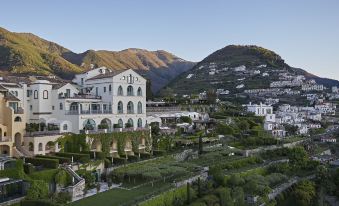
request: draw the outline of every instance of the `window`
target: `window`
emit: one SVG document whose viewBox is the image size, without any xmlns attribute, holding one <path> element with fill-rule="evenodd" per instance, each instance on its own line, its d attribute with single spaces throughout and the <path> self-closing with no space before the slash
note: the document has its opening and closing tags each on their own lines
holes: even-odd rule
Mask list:
<svg viewBox="0 0 339 206">
<path fill-rule="evenodd" d="M 45 90 L 43 92 L 43 99 L 48 99 L 48 92 L 49 91 Z"/>
<path fill-rule="evenodd" d="M 30 111 L 32 111 L 33 110 L 33 106 L 31 104 L 30 106 Z"/>
<path fill-rule="evenodd" d="M 134 125 L 134 123 L 132 119 L 130 118 L 129 117 L 127 124 L 128 124 L 127 127 L 133 127 Z"/>
<path fill-rule="evenodd" d="M 16 90 L 15 92 L 15 96 L 17 97 L 18 96 L 18 92 Z"/>
<path fill-rule="evenodd" d="M 98 88 L 97 86 L 95 92 L 96 96 L 98 96 L 99 91 L 98 93 Z"/>
<path fill-rule="evenodd" d="M 43 149 L 42 143 L 39 143 L 38 148 L 39 151 L 42 151 Z"/>
<path fill-rule="evenodd" d="M 127 96 L 134 96 L 133 87 L 131 85 L 127 87 Z"/>
<path fill-rule="evenodd" d="M 129 114 L 133 114 L 134 112 L 134 106 L 133 102 L 129 101 L 127 105 L 127 113 Z"/>
<path fill-rule="evenodd" d="M 68 125 L 66 124 L 63 125 L 63 130 L 66 131 L 68 130 Z"/>
<path fill-rule="evenodd" d="M 31 90 L 27 90 L 27 97 L 30 97 L 32 93 L 32 91 Z"/>
<path fill-rule="evenodd" d="M 113 91 L 112 90 L 112 85 L 110 83 L 109 88 L 109 92 Z"/>
<path fill-rule="evenodd" d="M 36 90 L 34 90 L 34 99 L 38 99 L 38 91 Z"/>
<path fill-rule="evenodd" d="M 142 127 L 142 120 L 143 119 L 139 118 L 137 124 L 137 125 L 139 128 Z"/>
<path fill-rule="evenodd" d="M 71 93 L 70 89 L 66 89 L 66 94 L 65 92 L 66 97 L 70 97 L 70 91 Z"/>
<path fill-rule="evenodd" d="M 52 106 L 52 110 L 55 110 L 55 106 Z"/>
<path fill-rule="evenodd" d="M 103 87 L 103 91 L 106 92 L 106 87 Z"/>
<path fill-rule="evenodd" d="M 119 114 L 122 114 L 123 112 L 123 104 L 120 100 L 118 103 L 118 108 L 117 109 Z"/>
<path fill-rule="evenodd" d="M 21 117 L 17 116 L 18 117 L 15 117 L 14 121 L 17 122 L 21 122 L 22 121 Z"/>
<path fill-rule="evenodd" d="M 119 86 L 118 89 L 118 96 L 123 96 L 123 90 L 122 86 Z"/>
<path fill-rule="evenodd" d="M 118 123 L 119 128 L 123 128 L 123 122 L 121 118 L 120 120 L 119 118 Z"/>
<path fill-rule="evenodd" d="M 85 84 L 84 83 L 84 78 L 81 78 L 81 85 Z"/>
<path fill-rule="evenodd" d="M 59 105 L 59 109 L 62 110 L 63 110 L 63 104 L 61 102 Z"/>
<path fill-rule="evenodd" d="M 137 95 L 140 96 L 142 96 L 142 90 L 140 86 L 137 91 Z"/>
<path fill-rule="evenodd" d="M 138 102 L 138 105 L 137 110 L 138 114 L 142 114 L 142 103 L 140 102 Z"/>
</svg>

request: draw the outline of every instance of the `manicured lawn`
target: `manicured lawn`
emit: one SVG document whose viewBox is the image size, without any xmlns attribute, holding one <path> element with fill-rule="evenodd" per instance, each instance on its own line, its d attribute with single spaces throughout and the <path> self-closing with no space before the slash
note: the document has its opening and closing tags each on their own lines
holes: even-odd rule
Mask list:
<svg viewBox="0 0 339 206">
<path fill-rule="evenodd" d="M 153 195 L 156 195 L 162 192 L 171 188 L 171 185 L 168 183 L 159 182 L 161 183 L 154 184 L 153 188 L 150 184 L 134 189 L 130 190 L 126 190 L 118 188 L 107 191 L 72 203 L 71 202 L 70 206 L 91 206 L 95 205 L 100 206 L 114 206 L 123 205 L 125 206 L 130 205 L 134 205 L 138 202 L 148 199 Z"/>
</svg>

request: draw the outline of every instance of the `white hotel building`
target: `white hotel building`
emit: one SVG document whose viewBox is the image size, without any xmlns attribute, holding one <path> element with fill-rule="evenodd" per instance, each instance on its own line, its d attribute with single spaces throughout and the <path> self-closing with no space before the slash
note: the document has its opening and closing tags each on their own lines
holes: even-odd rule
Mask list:
<svg viewBox="0 0 339 206">
<path fill-rule="evenodd" d="M 54 127 L 50 133 L 58 133 L 71 132 L 77 134 L 85 130 L 92 132 L 96 132 L 103 128 L 111 132 L 115 128 L 124 128 L 127 126 L 135 129 L 142 128 L 147 124 L 146 119 L 146 79 L 130 69 L 114 72 L 103 67 L 89 71 L 83 74 L 76 75 L 73 81 L 75 84 L 66 83 L 62 84 L 56 84 L 46 80 L 37 80 L 33 81 L 29 84 L 22 84 L 17 98 L 21 100 L 26 116 L 26 123 L 44 123 L 48 127 Z"/>
</svg>

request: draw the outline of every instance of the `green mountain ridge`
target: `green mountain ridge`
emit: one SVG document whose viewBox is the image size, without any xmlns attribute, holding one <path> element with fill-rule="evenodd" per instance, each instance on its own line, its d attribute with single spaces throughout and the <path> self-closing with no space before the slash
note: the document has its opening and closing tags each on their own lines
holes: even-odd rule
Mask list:
<svg viewBox="0 0 339 206">
<path fill-rule="evenodd" d="M 8 31 L 0 27 L 0 75 L 55 75 L 61 78 L 66 79 L 71 79 L 75 74 L 87 71 L 94 67 L 99 67 L 104 66 L 114 70 L 134 69 L 152 81 L 152 90 L 156 92 L 179 74 L 192 68 L 195 63 L 184 60 L 168 52 L 162 50 L 154 51 L 150 51 L 142 49 L 126 49 L 121 51 L 89 50 L 79 54 L 75 53 L 68 49 L 53 42 L 48 41 L 30 33 L 17 33 Z"/>
<path fill-rule="evenodd" d="M 198 93 L 212 89 L 216 90 L 220 88 L 228 90 L 232 93 L 239 93 L 247 89 L 256 89 L 269 88 L 270 82 L 279 80 L 279 73 L 287 72 L 293 75 L 304 75 L 308 79 L 314 79 L 318 83 L 323 84 L 328 87 L 336 85 L 339 85 L 339 81 L 325 78 L 322 78 L 309 73 L 302 69 L 292 67 L 285 63 L 284 59 L 273 51 L 254 45 L 230 45 L 214 52 L 198 63 L 190 70 L 181 74 L 168 85 L 171 90 L 179 95 L 184 94 Z M 240 66 L 245 66 L 247 71 L 245 72 L 237 72 L 235 68 Z M 253 75 L 254 71 L 260 71 L 260 75 Z M 262 73 L 268 73 L 269 77 L 264 77 Z M 209 74 L 216 70 L 217 74 Z"/>
</svg>

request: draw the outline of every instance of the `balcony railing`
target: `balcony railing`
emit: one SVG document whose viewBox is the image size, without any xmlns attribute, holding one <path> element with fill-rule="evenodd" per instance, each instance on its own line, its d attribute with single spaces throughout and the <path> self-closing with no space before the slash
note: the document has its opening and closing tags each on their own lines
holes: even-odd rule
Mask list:
<svg viewBox="0 0 339 206">
<path fill-rule="evenodd" d="M 11 138 L 6 136 L 2 136 L 0 139 L 0 142 L 10 142 L 13 140 Z"/>
<path fill-rule="evenodd" d="M 23 108 L 19 107 L 18 109 L 17 107 L 14 111 L 14 114 L 24 114 L 24 112 Z"/>
<path fill-rule="evenodd" d="M 82 94 L 76 94 L 72 96 L 71 97 L 66 95 L 59 95 L 59 99 L 99 99 L 99 100 L 103 97 L 94 95 Z"/>
<path fill-rule="evenodd" d="M 56 135 L 61 134 L 59 130 L 53 130 L 51 131 L 41 131 L 29 132 L 25 132 L 27 133 L 23 136 L 30 137 L 41 136 Z"/>
<path fill-rule="evenodd" d="M 84 115 L 89 114 L 111 114 L 114 112 L 111 110 L 80 110 L 82 111 L 76 110 L 66 110 L 66 115 L 79 115 L 79 114 L 83 115 L 86 114 Z"/>
</svg>

